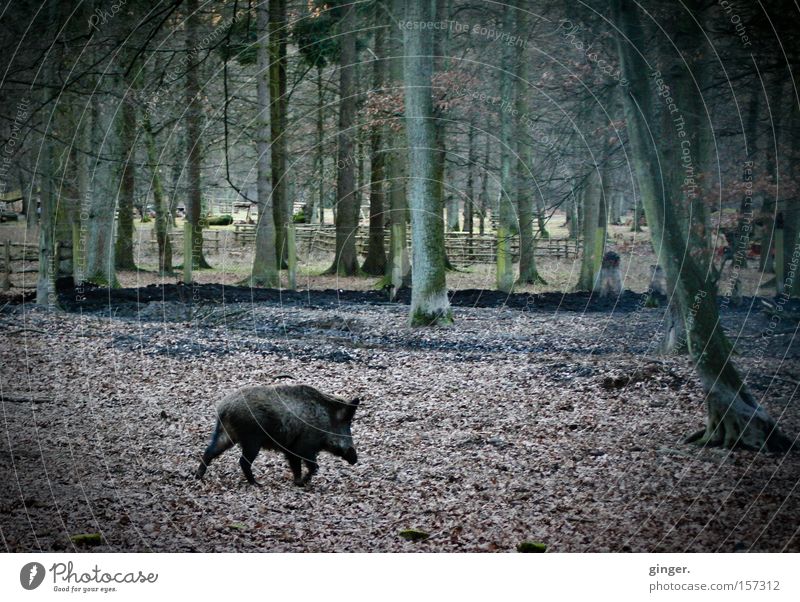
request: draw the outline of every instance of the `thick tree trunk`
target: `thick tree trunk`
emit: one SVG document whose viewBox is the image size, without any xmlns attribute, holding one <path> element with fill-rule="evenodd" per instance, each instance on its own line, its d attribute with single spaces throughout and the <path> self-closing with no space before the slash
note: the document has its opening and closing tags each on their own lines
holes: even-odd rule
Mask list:
<svg viewBox="0 0 800 602">
<path fill-rule="evenodd" d="M 405 112 L 409 151 L 409 178 L 408 201 L 411 210 L 413 245 L 412 297 L 410 315 L 411 325 L 443 325 L 453 322 L 446 288 L 443 225 L 443 209 L 436 189 L 435 172 L 433 110 L 431 94 L 432 62 L 431 36 L 419 28 L 408 28 L 404 31 L 405 81 Z M 406 20 L 419 23 L 432 21 L 432 8 L 429 2 L 408 2 L 405 13 Z"/>
<path fill-rule="evenodd" d="M 612 5 L 612 19 L 620 31 L 617 41 L 622 74 L 631 84 L 624 96 L 624 108 L 633 160 L 649 227 L 654 241 L 662 241 L 660 253 L 670 286 L 674 285 L 682 316 L 686 327 L 689 352 L 706 393 L 707 424 L 703 432 L 688 438 L 703 444 L 783 451 L 790 447 L 791 441 L 779 431 L 775 422 L 754 398 L 731 361 L 732 349 L 720 325 L 714 285 L 691 253 L 687 253 L 686 224 L 680 223 L 674 204 L 684 201 L 682 190 L 674 190 L 674 178 L 668 178 L 663 182 L 665 197 L 661 196 L 661 185 L 652 169 L 652 165 L 668 163 L 680 148 L 675 131 L 664 130 L 657 146 L 653 145 L 647 125 L 660 121 L 666 111 L 664 106 L 655 107 L 650 71 L 639 51 L 647 47 L 639 16 L 640 9 L 634 0 L 613 0 Z M 688 6 L 698 12 L 694 2 Z M 664 123 L 672 119 L 667 114 Z"/>
<path fill-rule="evenodd" d="M 136 269 L 133 252 L 133 213 L 135 190 L 135 178 L 136 152 L 135 145 L 137 137 L 136 120 L 136 108 L 133 97 L 126 95 L 123 99 L 121 108 L 120 139 L 121 177 L 119 197 L 117 237 L 116 241 L 115 260 L 117 269 L 132 270 Z"/>
<path fill-rule="evenodd" d="M 379 276 L 385 274 L 387 261 L 384 244 L 385 234 L 385 215 L 384 210 L 385 196 L 384 192 L 385 182 L 385 152 L 383 148 L 384 126 L 375 124 L 371 127 L 370 140 L 371 167 L 370 174 L 370 207 L 369 240 L 367 254 L 362 267 L 363 271 L 370 275 Z M 377 57 L 373 64 L 373 90 L 380 93 L 384 86 L 385 62 L 385 45 L 386 29 L 382 24 L 382 14 L 376 10 L 375 21 L 375 53 Z"/>
<path fill-rule="evenodd" d="M 118 287 L 115 270 L 114 247 L 115 216 L 117 201 L 116 187 L 111 184 L 117 180 L 114 176 L 115 167 L 99 157 L 114 154 L 115 132 L 111 119 L 112 108 L 106 107 L 107 99 L 99 94 L 93 94 L 91 101 L 91 145 L 97 154 L 96 158 L 90 162 L 90 177 L 87 204 L 85 213 L 86 248 L 84 280 L 100 286 L 109 287 Z"/>
<path fill-rule="evenodd" d="M 518 284 L 533 284 L 544 281 L 539 274 L 536 267 L 535 257 L 534 220 L 533 193 L 529 178 L 525 176 L 531 167 L 531 158 L 530 147 L 526 141 L 520 141 L 519 148 L 520 159 L 518 163 L 518 180 L 517 195 L 519 210 L 519 235 L 520 255 Z"/>
<path fill-rule="evenodd" d="M 765 272 L 775 272 L 775 265 L 776 221 L 779 211 L 777 200 L 774 195 L 767 194 L 764 199 L 761 209 L 761 219 L 765 224 L 762 233 L 760 271 Z M 781 73 L 777 73 L 770 79 L 768 103 L 777 108 L 772 112 L 772 121 L 769 130 L 773 138 L 768 142 L 769 149 L 780 149 L 786 142 L 781 123 L 786 105 L 786 96 L 793 105 L 792 95 L 785 95 L 786 79 Z M 777 154 L 774 150 L 765 154 L 765 166 L 766 176 L 774 182 L 780 181 L 779 166 L 777 162 Z M 782 286 L 776 281 L 776 288 Z"/>
<path fill-rule="evenodd" d="M 538 272 L 535 259 L 534 218 L 534 200 L 535 188 L 532 181 L 532 165 L 533 159 L 531 141 L 521 133 L 524 129 L 517 123 L 516 146 L 519 159 L 516 166 L 517 175 L 516 179 L 519 227 L 519 271 L 518 284 L 527 284 L 546 283 Z M 524 45 L 516 45 L 516 66 L 517 76 L 515 81 L 516 91 L 515 106 L 518 116 L 527 114 L 528 83 L 531 79 L 527 67 L 529 63 L 523 51 Z M 517 36 L 527 37 L 527 14 L 525 10 L 516 11 Z M 540 199 L 539 217 L 540 236 L 544 228 L 542 201 Z"/>
<path fill-rule="evenodd" d="M 583 243 L 581 269 L 576 290 L 586 291 L 594 288 L 595 279 L 602 256 L 602 252 L 598 255 L 597 251 L 598 231 L 598 224 L 600 219 L 601 189 L 600 182 L 599 169 L 596 165 L 587 177 L 584 187 L 580 193 L 582 212 L 582 218 L 581 222 Z"/>
<path fill-rule="evenodd" d="M 338 140 L 336 219 L 336 249 L 333 263 L 327 272 L 345 276 L 352 276 L 358 274 L 358 264 L 356 248 L 356 238 L 360 208 L 355 188 L 354 126 L 355 116 L 355 98 L 354 65 L 356 58 L 355 39 L 356 33 L 355 6 L 347 6 L 340 22 L 341 31 L 340 54 L 340 94 Z"/>
<path fill-rule="evenodd" d="M 269 119 L 270 113 L 269 65 L 270 55 L 269 9 L 264 2 L 257 6 L 257 28 L 260 41 L 256 50 L 258 67 L 257 88 L 258 121 L 257 128 L 257 174 L 258 220 L 256 228 L 255 252 L 249 285 L 253 286 L 270 287 L 279 287 L 279 276 L 275 240 L 275 228 L 272 208 L 273 198 L 270 178 L 272 165 L 270 152 L 271 130 Z"/>
<path fill-rule="evenodd" d="M 408 155 L 406 149 L 406 140 L 403 128 L 390 128 L 391 136 L 387 158 L 387 193 L 389 204 L 390 237 L 389 260 L 386 274 L 390 288 L 390 299 L 394 299 L 398 291 L 411 286 L 411 270 L 407 237 L 408 209 L 406 201 L 406 174 Z M 398 28 L 390 28 L 388 41 L 391 58 L 389 65 L 390 86 L 396 88 L 403 85 L 403 40 Z M 391 7 L 394 15 L 404 15 L 404 0 L 393 0 Z"/>
<path fill-rule="evenodd" d="M 783 200 L 783 255 L 782 260 L 783 276 L 779 285 L 779 291 L 786 297 L 800 297 L 800 199 L 794 191 Z M 800 182 L 800 117 L 800 111 L 794 101 L 789 111 L 789 122 L 788 126 L 789 138 L 787 144 L 792 159 L 790 163 L 790 173 L 791 181 L 795 183 Z"/>
</svg>

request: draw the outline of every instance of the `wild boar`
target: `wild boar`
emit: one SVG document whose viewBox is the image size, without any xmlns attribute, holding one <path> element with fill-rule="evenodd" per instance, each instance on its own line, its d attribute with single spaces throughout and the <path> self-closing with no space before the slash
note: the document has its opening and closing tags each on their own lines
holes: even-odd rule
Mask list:
<svg viewBox="0 0 800 602">
<path fill-rule="evenodd" d="M 211 461 L 238 442 L 242 451 L 240 466 L 249 484 L 256 485 L 251 466 L 261 448 L 284 452 L 294 476 L 295 485 L 304 486 L 318 470 L 317 456 L 320 451 L 325 451 L 344 459 L 352 465 L 358 461 L 351 433 L 351 423 L 360 400 L 349 401 L 324 393 L 308 385 L 246 386 L 226 396 L 217 404 L 218 420 L 209 445 L 203 456 L 195 477 L 202 478 Z M 303 462 L 307 469 L 305 476 L 301 475 Z"/>
</svg>

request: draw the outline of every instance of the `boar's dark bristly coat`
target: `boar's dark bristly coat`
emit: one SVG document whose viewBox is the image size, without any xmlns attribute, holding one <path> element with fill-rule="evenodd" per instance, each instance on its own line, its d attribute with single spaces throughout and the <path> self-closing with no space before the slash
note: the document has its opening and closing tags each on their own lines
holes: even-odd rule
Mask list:
<svg viewBox="0 0 800 602">
<path fill-rule="evenodd" d="M 238 442 L 242 450 L 240 465 L 248 483 L 257 484 L 250 468 L 261 448 L 281 451 L 286 456 L 294 476 L 294 484 L 304 486 L 318 469 L 317 456 L 320 451 L 326 451 L 353 464 L 357 462 L 357 454 L 352 442 L 351 423 L 358 404 L 358 399 L 349 402 L 306 385 L 247 386 L 224 397 L 217 406 L 218 419 L 211 441 L 204 454 L 195 475 L 201 479 L 211 461 Z M 306 475 L 302 475 L 302 463 L 307 467 Z"/>
</svg>

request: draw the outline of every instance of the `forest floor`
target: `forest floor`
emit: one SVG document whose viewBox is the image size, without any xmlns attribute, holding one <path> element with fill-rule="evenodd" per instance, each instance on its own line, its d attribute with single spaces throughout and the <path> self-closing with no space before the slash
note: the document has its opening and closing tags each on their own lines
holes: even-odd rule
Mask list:
<svg viewBox="0 0 800 602">
<path fill-rule="evenodd" d="M 554 552 L 643 551 L 800 551 L 800 453 L 779 456 L 683 445 L 682 438 L 703 426 L 703 395 L 686 358 L 657 355 L 664 309 L 645 307 L 643 295 L 629 292 L 608 303 L 583 294 L 502 295 L 491 291 L 461 290 L 452 295 L 456 321 L 449 329 L 412 329 L 407 326 L 407 296 L 388 304 L 380 291 L 267 291 L 216 285 L 171 286 L 116 290 L 90 289 L 79 302 L 73 289 L 62 292 L 63 313 L 51 313 L 26 303 L 0 303 L 0 355 L 3 422 L 0 461 L 0 534 L 5 551 L 513 551 L 521 541 L 543 542 Z M 235 449 L 220 456 L 201 482 L 192 477 L 213 429 L 215 401 L 238 386 L 302 382 L 338 395 L 363 398 L 352 427 L 360 462 L 353 466 L 323 453 L 319 473 L 307 488 L 294 487 L 283 456 L 262 451 L 253 467 L 261 487 L 246 486 Z M 757 397 L 790 437 L 800 434 L 800 346 L 795 341 L 798 325 L 785 317 L 772 326 L 756 300 L 745 297 L 743 306 L 723 312 L 724 325 L 737 345 L 737 361 Z M 424 541 L 405 541 L 399 532 L 413 528 L 430 534 Z M 100 534 L 81 543 L 72 536 Z"/>
</svg>

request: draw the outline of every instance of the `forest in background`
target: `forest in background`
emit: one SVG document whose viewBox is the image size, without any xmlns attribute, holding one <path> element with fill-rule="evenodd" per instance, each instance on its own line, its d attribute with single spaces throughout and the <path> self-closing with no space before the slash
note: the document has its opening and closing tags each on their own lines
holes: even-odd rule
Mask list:
<svg viewBox="0 0 800 602">
<path fill-rule="evenodd" d="M 307 302 L 330 310 L 329 288 L 342 304 L 367 303 L 366 315 L 325 317 L 320 328 L 301 322 L 279 334 L 266 313 L 260 328 L 285 341 L 266 351 L 274 361 L 294 352 L 322 363 L 350 362 L 373 347 L 390 355 L 420 337 L 432 336 L 442 350 L 483 352 L 474 320 L 494 320 L 482 311 L 551 312 L 569 339 L 613 355 L 601 369 L 564 359 L 570 384 L 590 375 L 604 392 L 679 375 L 706 415 L 703 427 L 682 432 L 679 441 L 717 448 L 783 453 L 797 447 L 796 391 L 769 389 L 759 378 L 794 383 L 800 299 L 800 102 L 796 82 L 800 43 L 794 2 L 661 1 L 562 2 L 547 0 L 477 3 L 457 0 L 332 2 L 281 0 L 62 2 L 17 2 L 5 10 L 0 33 L 4 67 L 0 79 L 0 294 L 9 317 L 33 311 L 37 321 L 79 328 L 74 314 L 85 311 L 128 319 L 142 319 L 236 330 L 248 299 L 291 313 Z M 53 395 L 20 378 L 11 317 L 3 397 L 37 404 Z M 585 319 L 595 312 L 642 318 L 622 349 Z M 344 346 L 315 354 L 289 341 L 309 330 L 329 332 Z M 411 342 L 386 339 L 381 319 L 401 327 L 403 313 Z M 535 330 L 523 352 L 560 353 Z M 500 323 L 484 327 L 488 338 L 526 336 Z M 628 354 L 642 354 L 657 367 L 622 369 Z M 508 349 L 498 342 L 481 361 L 505 362 Z M 576 323 L 560 324 L 559 311 L 583 312 Z M 374 428 L 388 428 L 393 418 L 374 414 Z M 121 335 L 109 325 L 95 327 L 115 342 Z M 796 534 L 781 534 L 781 545 L 796 546 Z M 232 319 L 218 314 L 219 304 L 232 304 Z M 783 488 L 782 499 L 796 502 L 796 490 Z M 314 375 L 301 365 L 293 375 Z"/>
</svg>

